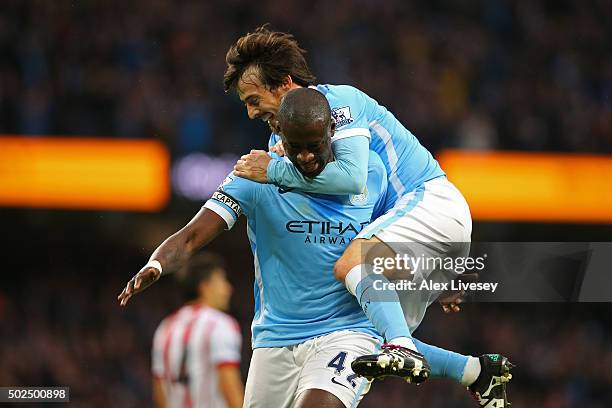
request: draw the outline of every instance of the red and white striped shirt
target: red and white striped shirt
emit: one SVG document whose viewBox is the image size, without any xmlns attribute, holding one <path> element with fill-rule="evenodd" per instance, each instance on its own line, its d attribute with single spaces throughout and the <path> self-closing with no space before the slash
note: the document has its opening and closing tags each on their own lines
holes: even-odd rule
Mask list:
<svg viewBox="0 0 612 408">
<path fill-rule="evenodd" d="M 219 387 L 217 369 L 225 365 L 239 365 L 240 361 L 242 339 L 237 322 L 227 314 L 209 307 L 193 305 L 186 305 L 162 321 L 155 332 L 152 355 L 152 369 L 154 377 L 161 378 L 169 407 L 223 408 L 227 406 Z"/>
</svg>

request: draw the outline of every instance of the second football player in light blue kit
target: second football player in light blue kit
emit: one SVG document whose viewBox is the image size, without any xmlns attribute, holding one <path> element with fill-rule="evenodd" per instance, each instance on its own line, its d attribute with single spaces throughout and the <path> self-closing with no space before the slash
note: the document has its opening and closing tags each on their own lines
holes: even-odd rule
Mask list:
<svg viewBox="0 0 612 408">
<path fill-rule="evenodd" d="M 382 159 L 388 178 L 385 212 L 361 232 L 335 264 L 334 273 L 337 279 L 345 284 L 348 291 L 359 299 L 371 289 L 369 257 L 391 257 L 411 254 L 435 261 L 448 257 L 464 257 L 468 255 L 472 224 L 469 207 L 461 194 L 447 178 L 434 158 L 389 110 L 355 87 L 343 85 L 318 85 L 304 57 L 305 51 L 301 49 L 291 34 L 272 31 L 260 26 L 255 32 L 244 35 L 231 46 L 226 56 L 227 68 L 224 77 L 225 90 L 235 89 L 251 118 L 267 121 L 274 132 L 270 140 L 270 148 L 278 150 L 277 112 L 282 98 L 292 90 L 310 86 L 324 95 L 330 104 L 337 129 L 333 139 L 333 150 L 337 160 L 324 167 L 313 161 L 308 175 L 290 163 L 272 160 L 263 152 L 252 151 L 240 159 L 235 168 L 235 174 L 262 183 L 273 183 L 281 187 L 322 194 L 360 194 L 366 185 L 369 150 L 376 152 Z M 494 366 L 500 379 L 494 382 L 492 390 L 471 387 L 482 406 L 507 406 L 506 385 L 511 364 L 503 357 L 501 364 L 486 355 L 474 361 L 473 377 Z M 372 361 L 364 375 L 382 376 L 395 374 L 396 365 L 405 349 L 417 349 L 409 333 L 398 338 L 387 338 L 390 344 Z M 412 331 L 420 324 L 429 305 L 438 298 L 439 291 L 398 291 L 406 323 Z M 458 271 L 412 267 L 408 277 L 416 284 L 432 279 L 448 282 L 458 276 Z M 364 308 L 369 318 L 382 334 L 395 319 L 395 312 L 387 319 L 383 311 L 373 314 Z M 375 249 L 381 255 L 371 255 Z"/>
</svg>

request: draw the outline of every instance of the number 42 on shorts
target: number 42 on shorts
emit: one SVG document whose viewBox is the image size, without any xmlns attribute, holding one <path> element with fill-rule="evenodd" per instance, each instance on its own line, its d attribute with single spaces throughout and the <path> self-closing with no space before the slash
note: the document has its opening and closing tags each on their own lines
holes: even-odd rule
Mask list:
<svg viewBox="0 0 612 408">
<path fill-rule="evenodd" d="M 346 368 L 345 363 L 347 355 L 347 352 L 341 351 L 333 358 L 328 362 L 327 367 L 334 369 L 336 376 L 341 375 L 342 371 Z M 351 372 L 346 378 L 347 383 L 351 385 L 354 389 L 357 385 L 355 380 L 359 377 L 356 373 Z M 331 381 L 337 384 L 345 386 L 343 384 L 339 383 L 334 379 L 337 377 L 332 377 Z"/>
</svg>

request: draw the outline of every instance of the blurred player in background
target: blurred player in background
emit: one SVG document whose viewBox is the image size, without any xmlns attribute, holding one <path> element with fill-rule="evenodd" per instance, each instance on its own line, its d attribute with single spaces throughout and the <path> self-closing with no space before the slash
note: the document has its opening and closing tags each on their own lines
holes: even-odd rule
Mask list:
<svg viewBox="0 0 612 408">
<path fill-rule="evenodd" d="M 184 306 L 161 322 L 154 335 L 152 355 L 153 383 L 153 399 L 156 407 L 180 407 L 237 408 L 242 407 L 244 390 L 239 367 L 241 355 L 241 335 L 237 322 L 224 312 L 228 311 L 232 288 L 226 277 L 225 265 L 220 258 L 211 254 L 198 254 L 192 258 L 177 276 L 187 302 Z"/>
<path fill-rule="evenodd" d="M 367 373 L 376 377 L 397 373 L 397 368 L 415 357 L 406 350 L 417 351 L 411 335 L 423 319 L 427 307 L 438 297 L 439 293 L 404 291 L 400 298 L 404 318 L 411 330 L 404 330 L 391 306 L 372 301 L 373 281 L 368 276 L 372 268 L 366 261 L 362 249 L 363 243 L 376 244 L 377 256 L 392 257 L 397 253 L 411 253 L 415 243 L 426 243 L 417 247 L 428 258 L 468 256 L 472 224 L 469 208 L 461 193 L 454 187 L 429 151 L 384 107 L 364 93 L 352 86 L 318 85 L 304 57 L 304 52 L 291 34 L 271 31 L 262 26 L 254 32 L 239 38 L 226 54 L 227 68 L 224 77 L 225 90 L 235 89 L 246 107 L 249 118 L 267 122 L 273 131 L 269 145 L 273 150 L 281 139 L 276 116 L 282 99 L 290 90 L 312 86 L 328 99 L 337 129 L 332 139 L 335 161 L 323 167 L 312 153 L 305 158 L 307 171 L 286 161 L 274 160 L 264 152 L 253 151 L 239 160 L 235 168 L 236 175 L 263 183 L 272 183 L 282 188 L 322 194 L 364 194 L 367 182 L 369 149 L 380 155 L 387 173 L 388 186 L 382 215 L 361 231 L 335 265 L 334 274 L 360 302 L 367 316 L 390 344 L 384 346 L 381 355 L 371 355 L 371 363 L 377 370 L 369 369 Z M 483 355 L 477 363 L 479 370 L 491 367 L 497 370 L 491 387 L 472 389 L 483 406 L 493 403 L 503 407 L 508 403 L 505 391 L 511 365 L 504 356 L 498 361 Z M 412 270 L 413 280 L 425 280 L 437 270 Z M 455 277 L 437 274 L 436 281 L 450 280 Z M 396 337 L 385 336 L 390 331 L 400 335 Z"/>
</svg>

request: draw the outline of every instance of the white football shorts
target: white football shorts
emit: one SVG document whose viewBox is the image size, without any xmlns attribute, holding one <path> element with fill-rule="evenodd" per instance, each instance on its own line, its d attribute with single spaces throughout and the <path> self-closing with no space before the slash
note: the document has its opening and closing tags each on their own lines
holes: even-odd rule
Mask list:
<svg viewBox="0 0 612 408">
<path fill-rule="evenodd" d="M 447 269 L 439 268 L 441 264 L 449 258 L 467 257 L 469 253 L 472 228 L 472 220 L 468 204 L 457 188 L 445 177 L 439 177 L 425 183 L 401 197 L 393 208 L 364 228 L 357 237 L 367 239 L 375 236 L 399 254 L 421 259 L 419 266 L 413 272 L 412 280 L 418 285 L 424 280 L 439 282 L 448 282 L 456 277 L 462 271 L 452 273 Z M 437 299 L 441 291 L 431 291 L 397 290 L 409 328 L 414 331 L 423 319 L 427 307 Z"/>
<path fill-rule="evenodd" d="M 359 377 L 351 370 L 351 362 L 358 356 L 375 353 L 381 348 L 378 339 L 364 333 L 349 331 L 340 331 L 306 341 L 297 345 L 274 348 L 257 348 L 253 350 L 245 391 L 244 408 L 290 408 L 303 392 L 310 389 L 324 390 L 338 397 L 346 407 L 356 407 L 369 389 L 371 384 L 365 378 Z"/>
</svg>

